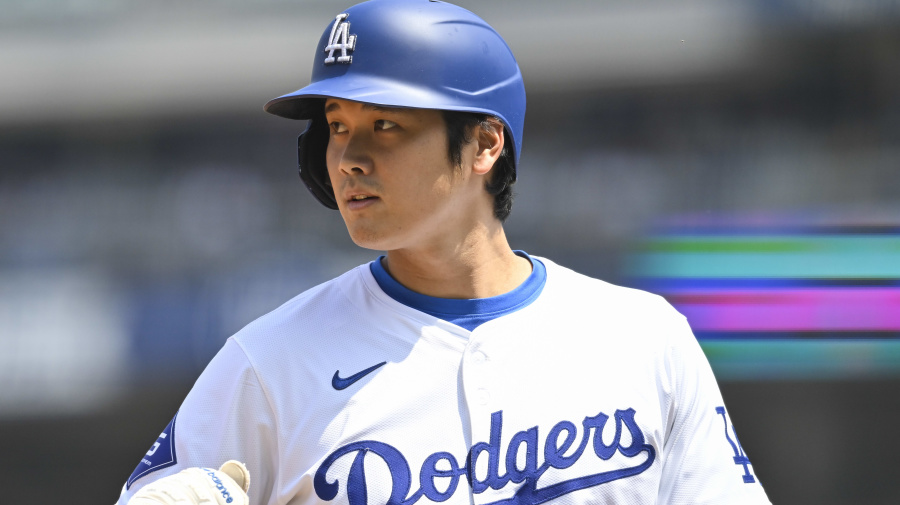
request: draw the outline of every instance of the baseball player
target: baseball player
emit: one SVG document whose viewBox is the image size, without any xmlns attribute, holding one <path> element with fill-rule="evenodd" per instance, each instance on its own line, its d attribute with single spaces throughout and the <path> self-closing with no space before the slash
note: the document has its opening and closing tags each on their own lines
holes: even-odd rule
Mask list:
<svg viewBox="0 0 900 505">
<path fill-rule="evenodd" d="M 310 85 L 267 103 L 268 113 L 309 122 L 298 142 L 300 177 L 324 206 L 339 210 L 355 243 L 387 254 L 301 294 L 233 335 L 203 372 L 177 412 L 126 481 L 119 504 L 277 504 L 408 505 L 446 502 L 454 504 L 764 504 L 769 502 L 739 441 L 709 366 L 685 319 L 660 297 L 585 277 L 543 258 L 512 250 L 503 232 L 521 152 L 525 104 L 524 82 L 510 49 L 494 29 L 469 11 L 435 0 L 373 0 L 337 13 L 327 24 L 316 50 Z"/>
</svg>

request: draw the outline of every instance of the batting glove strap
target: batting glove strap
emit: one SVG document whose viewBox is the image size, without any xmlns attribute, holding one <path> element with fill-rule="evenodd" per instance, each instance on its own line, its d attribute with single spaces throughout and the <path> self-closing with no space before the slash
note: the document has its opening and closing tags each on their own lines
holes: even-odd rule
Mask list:
<svg viewBox="0 0 900 505">
<path fill-rule="evenodd" d="M 143 487 L 129 500 L 128 505 L 249 505 L 248 491 L 250 482 L 249 472 L 242 463 L 232 460 L 223 464 L 219 470 L 204 468 L 190 468 L 150 483 Z"/>
</svg>

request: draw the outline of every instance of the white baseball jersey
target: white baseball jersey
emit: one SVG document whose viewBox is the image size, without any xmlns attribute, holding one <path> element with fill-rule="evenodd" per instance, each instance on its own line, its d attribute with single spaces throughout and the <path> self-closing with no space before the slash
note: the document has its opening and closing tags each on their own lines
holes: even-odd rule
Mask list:
<svg viewBox="0 0 900 505">
<path fill-rule="evenodd" d="M 367 264 L 303 293 L 231 337 L 200 377 L 168 427 L 144 457 L 119 498 L 122 505 L 145 483 L 192 466 L 216 467 L 230 458 L 245 462 L 251 474 L 251 504 L 426 505 L 430 503 L 535 505 L 542 504 L 765 504 L 769 502 L 735 434 L 710 367 L 685 319 L 660 297 L 588 278 L 541 258 L 531 258 L 545 266 L 546 278 L 531 284 L 528 301 L 470 330 L 406 305 L 385 292 Z"/>
</svg>

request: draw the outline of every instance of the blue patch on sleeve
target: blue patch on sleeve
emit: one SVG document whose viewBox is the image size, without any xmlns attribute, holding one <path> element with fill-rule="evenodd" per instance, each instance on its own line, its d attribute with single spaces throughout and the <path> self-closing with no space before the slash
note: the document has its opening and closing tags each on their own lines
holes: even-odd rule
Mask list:
<svg viewBox="0 0 900 505">
<path fill-rule="evenodd" d="M 157 440 L 144 456 L 126 483 L 126 489 L 130 489 L 131 485 L 138 479 L 147 474 L 176 464 L 177 460 L 176 456 L 174 435 L 177 416 L 177 411 L 175 416 L 160 435 Z"/>
</svg>

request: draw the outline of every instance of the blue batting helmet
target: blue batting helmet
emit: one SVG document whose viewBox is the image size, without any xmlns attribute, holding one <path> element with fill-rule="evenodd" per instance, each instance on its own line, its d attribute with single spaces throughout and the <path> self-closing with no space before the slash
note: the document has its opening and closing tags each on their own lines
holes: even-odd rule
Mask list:
<svg viewBox="0 0 900 505">
<path fill-rule="evenodd" d="M 325 165 L 328 131 L 322 104 L 329 97 L 389 106 L 483 113 L 495 116 L 504 123 L 507 138 L 514 144 L 514 161 L 517 166 L 521 148 L 526 100 L 522 76 L 512 52 L 498 33 L 478 16 L 460 7 L 435 0 L 371 0 L 349 8 L 336 16 L 325 29 L 317 47 L 310 84 L 296 91 L 269 101 L 264 107 L 267 112 L 287 118 L 309 120 L 307 128 L 298 140 L 300 176 L 314 196 L 328 208 L 337 208 Z"/>
</svg>

